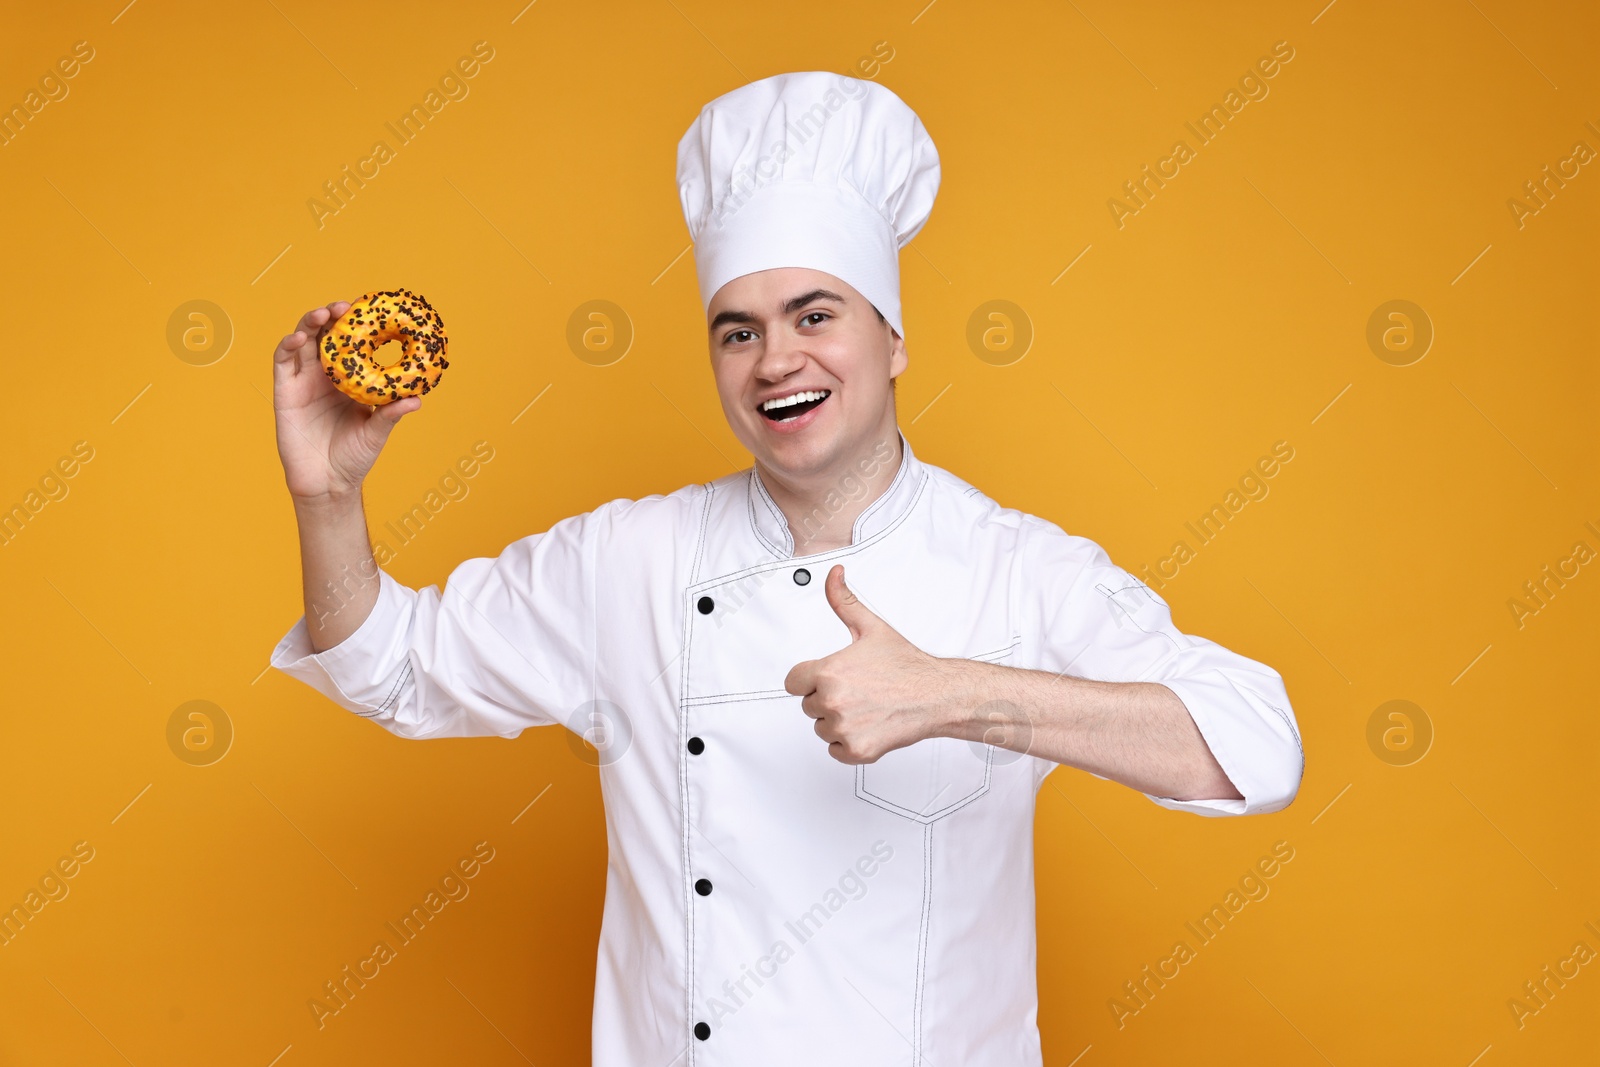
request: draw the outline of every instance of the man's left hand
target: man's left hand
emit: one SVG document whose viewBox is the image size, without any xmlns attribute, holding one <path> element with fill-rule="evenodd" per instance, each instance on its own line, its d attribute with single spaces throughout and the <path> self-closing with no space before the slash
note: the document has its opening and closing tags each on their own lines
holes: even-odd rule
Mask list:
<svg viewBox="0 0 1600 1067">
<path fill-rule="evenodd" d="M 845 584 L 843 565 L 834 565 L 825 580 L 825 594 L 830 605 L 851 633 L 852 643 L 834 654 L 796 664 L 784 679 L 787 692 L 803 697 L 801 708 L 814 720 L 816 734 L 829 744 L 830 755 L 846 764 L 872 763 L 887 752 L 937 734 L 950 703 L 961 660 L 938 658 L 921 651 L 863 604 Z"/>
</svg>

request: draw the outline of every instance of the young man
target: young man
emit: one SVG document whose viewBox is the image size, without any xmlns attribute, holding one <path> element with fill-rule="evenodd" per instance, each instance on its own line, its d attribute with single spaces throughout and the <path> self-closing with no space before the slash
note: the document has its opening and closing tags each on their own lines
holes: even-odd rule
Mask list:
<svg viewBox="0 0 1600 1067">
<path fill-rule="evenodd" d="M 1003 1065 L 1038 1064 L 1032 848 L 1034 800 L 1046 774 L 1063 763 L 1130 786 L 1164 807 L 1214 816 L 1279 811 L 1295 797 L 1304 765 L 1295 718 L 1276 671 L 1174 627 L 1166 604 L 1089 540 L 997 503 L 950 473 L 917 460 L 897 426 L 892 383 L 909 362 L 900 315 L 898 251 L 927 221 L 939 183 L 938 154 L 916 114 L 882 85 L 807 71 L 756 81 L 707 104 L 679 145 L 678 179 L 708 321 L 712 370 L 729 427 L 755 458 L 752 469 L 642 500 L 615 500 L 454 569 L 444 588 L 406 589 L 372 562 L 359 486 L 397 420 L 421 405 L 416 397 L 370 410 L 338 394 L 317 367 L 317 339 L 345 304 L 311 310 L 274 353 L 278 441 L 301 532 L 306 613 L 273 652 L 272 664 L 401 737 L 516 736 L 529 725 L 604 726 L 600 768 L 610 850 L 592 1033 L 599 1067 L 674 1064 L 922 1064 Z M 343 607 L 322 607 L 336 584 Z"/>
</svg>

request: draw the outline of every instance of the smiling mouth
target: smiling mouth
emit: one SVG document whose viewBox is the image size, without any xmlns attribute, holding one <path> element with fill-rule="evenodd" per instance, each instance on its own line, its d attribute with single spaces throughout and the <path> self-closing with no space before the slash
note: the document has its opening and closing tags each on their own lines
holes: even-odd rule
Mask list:
<svg viewBox="0 0 1600 1067">
<path fill-rule="evenodd" d="M 783 422 L 796 418 L 814 409 L 831 396 L 831 390 L 812 390 L 798 392 L 792 396 L 769 401 L 762 405 L 761 414 L 770 421 Z"/>
</svg>

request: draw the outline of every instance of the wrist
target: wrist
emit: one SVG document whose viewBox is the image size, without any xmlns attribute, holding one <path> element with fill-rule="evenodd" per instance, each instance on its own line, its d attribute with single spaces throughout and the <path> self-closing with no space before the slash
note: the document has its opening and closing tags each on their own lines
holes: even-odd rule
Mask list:
<svg viewBox="0 0 1600 1067">
<path fill-rule="evenodd" d="M 939 693 L 936 735 L 981 742 L 984 733 L 992 724 L 979 710 L 998 697 L 994 685 L 996 678 L 992 672 L 1004 669 L 981 661 L 953 658 L 939 660 L 942 677 Z"/>
<path fill-rule="evenodd" d="M 357 485 L 354 489 L 311 495 L 290 494 L 296 513 L 300 515 L 312 515 L 341 514 L 353 510 L 360 511 L 362 507 L 361 487 Z"/>
</svg>

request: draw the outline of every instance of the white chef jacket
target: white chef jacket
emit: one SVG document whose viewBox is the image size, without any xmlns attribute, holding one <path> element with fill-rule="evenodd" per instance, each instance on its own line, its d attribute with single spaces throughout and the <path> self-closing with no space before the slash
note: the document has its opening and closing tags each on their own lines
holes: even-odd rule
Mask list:
<svg viewBox="0 0 1600 1067">
<path fill-rule="evenodd" d="M 851 640 L 823 593 L 828 568 L 842 561 L 851 590 L 922 651 L 1102 680 L 1162 682 L 1178 695 L 1242 798 L 1184 801 L 1145 794 L 1159 806 L 1211 816 L 1277 812 L 1295 797 L 1304 765 L 1297 725 L 1278 672 L 1174 626 L 1166 603 L 1087 539 L 994 501 L 950 472 L 918 461 L 902 434 L 903 460 L 887 489 L 855 519 L 850 546 L 795 558 L 789 525 L 753 468 L 664 495 L 615 500 L 512 543 L 498 557 L 466 559 L 440 588 L 409 589 L 382 571 L 376 607 L 356 631 L 333 648 L 313 654 L 303 616 L 276 647 L 270 663 L 400 737 L 517 736 L 525 727 L 554 724 L 596 734 L 609 857 L 593 1013 L 593 1062 L 600 1067 L 924 1064 L 1012 1067 L 1042 1063 L 1037 1019 L 1032 819 L 1036 794 L 1054 762 L 950 737 L 922 740 L 860 767 L 835 761 L 783 681 L 794 664 L 836 652 Z"/>
</svg>

